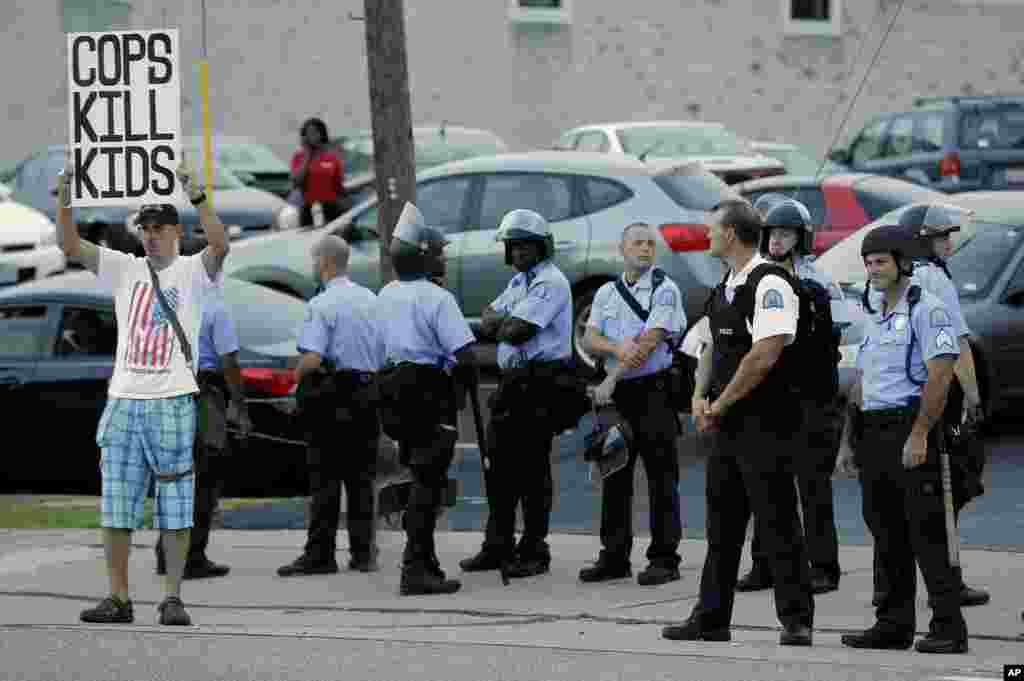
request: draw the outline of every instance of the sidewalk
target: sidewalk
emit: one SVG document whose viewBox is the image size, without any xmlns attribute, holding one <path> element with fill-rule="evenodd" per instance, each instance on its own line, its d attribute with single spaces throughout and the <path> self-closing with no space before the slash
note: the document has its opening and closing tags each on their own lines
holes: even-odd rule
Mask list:
<svg viewBox="0 0 1024 681">
<path fill-rule="evenodd" d="M 738 657 L 745 660 L 830 662 L 840 665 L 877 664 L 997 678 L 1003 664 L 1023 662 L 1020 577 L 1024 572 L 1024 554 L 979 550 L 962 552 L 968 583 L 989 589 L 994 597 L 988 606 L 964 609 L 971 636 L 971 652 L 961 656 L 930 656 L 900 651 L 854 651 L 840 645 L 839 634 L 871 625 L 871 547 L 841 546 L 843 575 L 839 591 L 817 597 L 815 645 L 811 650 L 777 647 L 777 624 L 771 591 L 737 595 L 732 644 L 688 644 L 661 640 L 660 626 L 684 619 L 695 601 L 706 544 L 695 540 L 682 542 L 683 580 L 658 587 L 640 587 L 634 578 L 590 586 L 580 583 L 575 575 L 595 558 L 599 547 L 596 537 L 576 535 L 551 536 L 552 573 L 503 586 L 496 572 L 461 574 L 456 561 L 477 551 L 482 537 L 479 532 L 447 532 L 438 534 L 438 550 L 444 570 L 463 580 L 463 590 L 451 596 L 398 597 L 397 588 L 403 533 L 379 531 L 380 571 L 370 574 L 346 573 L 347 550 L 338 550 L 339 575 L 282 579 L 275 570 L 298 555 L 306 536 L 303 531 L 214 531 L 209 556 L 233 567 L 227 578 L 186 582 L 182 592 L 196 626 L 183 632 L 309 636 L 392 641 L 493 643 L 505 646 L 573 646 L 574 650 L 653 652 L 670 655 Z M 98 530 L 0 530 L 0 628 L 80 629 L 78 612 L 108 591 Z M 153 530 L 136 532 L 131 570 L 137 629 L 154 631 L 161 586 L 153 571 Z M 634 576 L 645 564 L 646 538 L 639 538 L 632 553 Z M 918 631 L 925 632 L 930 614 L 922 592 L 918 597 Z M 741 572 L 749 566 L 749 551 L 745 551 Z"/>
</svg>

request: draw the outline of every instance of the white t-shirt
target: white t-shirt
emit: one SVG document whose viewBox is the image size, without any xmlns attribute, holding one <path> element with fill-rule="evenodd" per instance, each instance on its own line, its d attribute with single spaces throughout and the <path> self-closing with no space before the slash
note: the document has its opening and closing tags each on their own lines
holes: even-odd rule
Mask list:
<svg viewBox="0 0 1024 681">
<path fill-rule="evenodd" d="M 787 336 L 786 345 L 790 345 L 795 338 L 799 308 L 799 300 L 790 284 L 777 275 L 769 274 L 761 277 L 754 298 L 754 311 L 753 322 L 749 328 L 753 344 L 765 338 L 781 335 Z M 756 254 L 741 271 L 731 272 L 726 282 L 726 299 L 731 303 L 736 288 L 745 283 L 750 273 L 758 265 L 769 261 Z"/>
<path fill-rule="evenodd" d="M 198 388 L 192 367 L 188 365 L 172 324 L 165 314 L 153 289 L 146 259 L 100 247 L 98 274 L 100 284 L 114 294 L 118 333 L 116 361 L 108 392 L 111 397 L 141 399 L 165 398 L 197 392 Z M 200 254 L 189 256 L 179 256 L 165 269 L 156 273 L 168 304 L 175 310 L 196 362 L 203 300 L 207 292 L 223 283 L 223 275 L 219 274 L 216 282 L 210 279 Z"/>
</svg>

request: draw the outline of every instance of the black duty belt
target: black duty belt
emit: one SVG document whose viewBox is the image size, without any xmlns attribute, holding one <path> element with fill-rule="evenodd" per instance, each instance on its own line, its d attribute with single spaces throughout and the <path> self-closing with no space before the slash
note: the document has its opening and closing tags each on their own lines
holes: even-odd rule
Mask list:
<svg viewBox="0 0 1024 681">
<path fill-rule="evenodd" d="M 350 369 L 338 369 L 333 372 L 336 377 L 350 379 L 354 382 L 365 384 L 369 384 L 375 379 L 376 373 L 371 371 L 367 371 Z"/>
<path fill-rule="evenodd" d="M 507 380 L 527 378 L 548 378 L 555 374 L 566 372 L 572 369 L 571 361 L 567 360 L 554 360 L 552 361 L 539 361 L 531 362 L 523 366 L 504 369 L 501 370 L 501 376 Z"/>
<path fill-rule="evenodd" d="M 916 413 L 916 408 L 912 407 L 898 407 L 892 408 L 862 411 L 864 425 L 877 427 L 892 424 L 903 423 L 915 417 Z"/>
</svg>

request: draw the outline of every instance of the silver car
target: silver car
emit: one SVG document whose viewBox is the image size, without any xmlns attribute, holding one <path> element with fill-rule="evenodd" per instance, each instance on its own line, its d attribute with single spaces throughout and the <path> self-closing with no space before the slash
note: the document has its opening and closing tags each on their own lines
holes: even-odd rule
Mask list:
<svg viewBox="0 0 1024 681">
<path fill-rule="evenodd" d="M 699 121 L 668 120 L 670 121 L 614 122 L 579 126 L 561 134 L 555 145 L 556 149 L 586 151 L 630 155 L 642 161 L 649 159 L 672 159 L 676 161 L 698 161 L 730 185 L 752 179 L 784 174 L 786 170 L 782 162 L 754 150 L 748 141 L 720 123 Z"/>
<path fill-rule="evenodd" d="M 510 210 L 526 207 L 547 217 L 555 236 L 555 262 L 573 284 L 576 352 L 589 366 L 594 364 L 578 345 L 596 289 L 620 274 L 624 264 L 618 248 L 622 229 L 634 221 L 652 224 L 660 238 L 658 263 L 687 294 L 687 317 L 695 321 L 707 291 L 722 275 L 722 264 L 707 253 L 705 212 L 734 193 L 723 181 L 697 164 L 672 162 L 644 163 L 632 158 L 593 153 L 545 151 L 478 157 L 430 168 L 417 176 L 415 203 L 430 224 L 443 228 L 449 241 L 447 284 L 475 329 L 484 308 L 498 296 L 515 272 L 504 260 L 504 246 L 494 239 L 501 218 Z M 228 274 L 308 299 L 315 293 L 310 249 L 325 233 L 339 234 L 351 242 L 350 277 L 375 291 L 381 287 L 376 201 L 373 197 L 319 230 L 291 231 L 248 239 L 234 244 L 225 266 Z"/>
</svg>

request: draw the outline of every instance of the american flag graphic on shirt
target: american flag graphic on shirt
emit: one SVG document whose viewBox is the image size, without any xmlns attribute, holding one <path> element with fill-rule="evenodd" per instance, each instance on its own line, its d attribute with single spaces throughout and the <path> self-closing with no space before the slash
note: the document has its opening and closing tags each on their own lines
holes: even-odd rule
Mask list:
<svg viewBox="0 0 1024 681">
<path fill-rule="evenodd" d="M 129 335 L 124 357 L 126 368 L 148 371 L 167 369 L 176 348 L 176 336 L 172 324 L 165 314 L 159 300 L 150 282 L 137 281 L 133 288 L 128 315 Z M 177 287 L 163 290 L 166 300 L 172 311 L 177 309 L 179 294 Z"/>
</svg>

